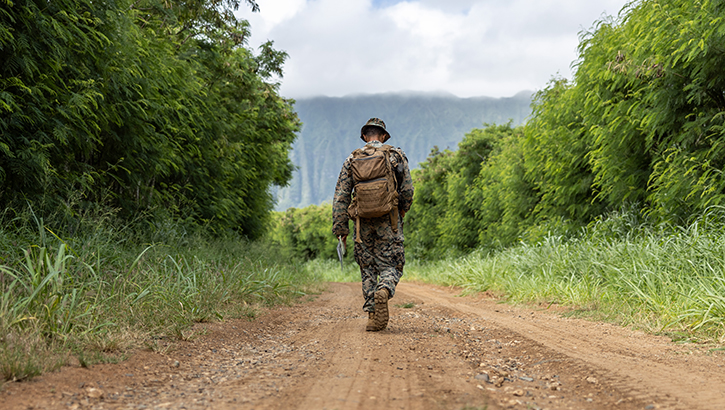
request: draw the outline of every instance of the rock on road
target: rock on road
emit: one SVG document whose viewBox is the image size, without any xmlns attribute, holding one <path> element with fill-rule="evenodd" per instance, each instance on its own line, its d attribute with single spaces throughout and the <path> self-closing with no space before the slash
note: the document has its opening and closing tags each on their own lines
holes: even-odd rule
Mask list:
<svg viewBox="0 0 725 410">
<path fill-rule="evenodd" d="M 725 409 L 725 358 L 721 353 L 692 345 L 677 345 L 666 339 L 612 325 L 562 317 L 542 309 L 508 306 L 483 297 L 459 297 L 459 292 L 447 288 L 403 282 L 390 302 L 391 318 L 388 328 L 381 332 L 364 332 L 367 316 L 361 311 L 362 299 L 359 283 L 332 283 L 315 301 L 267 310 L 256 321 L 234 320 L 195 326 L 200 335 L 192 340 L 160 345 L 153 351 L 138 351 L 126 362 L 93 366 L 89 368 L 69 367 L 27 382 L 6 384 L 0 394 L 0 408 L 5 409 L 479 409 Z"/>
</svg>

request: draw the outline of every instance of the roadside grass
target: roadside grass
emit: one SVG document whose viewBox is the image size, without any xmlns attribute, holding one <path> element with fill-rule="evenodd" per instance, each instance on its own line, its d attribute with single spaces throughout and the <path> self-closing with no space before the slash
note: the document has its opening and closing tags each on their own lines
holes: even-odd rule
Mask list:
<svg viewBox="0 0 725 410">
<path fill-rule="evenodd" d="M 475 252 L 465 257 L 431 262 L 414 262 L 406 265 L 406 279 L 462 287 L 471 292 L 492 292 L 513 303 L 538 304 L 544 308 L 556 304 L 572 308 L 572 314 L 629 325 L 654 333 L 668 335 L 675 341 L 725 343 L 725 217 L 722 209 L 713 209 L 685 228 L 663 225 L 651 226 L 630 213 L 616 213 L 593 224 L 576 237 L 550 236 L 535 244 L 522 244 L 496 252 Z"/>
<path fill-rule="evenodd" d="M 306 275 L 318 282 L 358 282 L 361 280 L 359 267 L 351 257 L 346 257 L 343 261 L 343 266 L 341 269 L 339 260 L 319 258 L 308 261 L 303 265 L 303 269 Z"/>
<path fill-rule="evenodd" d="M 0 377 L 5 380 L 24 380 L 69 363 L 84 365 L 121 360 L 129 349 L 137 347 L 157 348 L 160 340 L 187 340 L 194 337 L 193 324 L 231 317 L 254 318 L 260 306 L 291 303 L 301 296 L 318 291 L 314 278 L 306 273 L 301 264 L 277 259 L 265 244 L 249 242 L 233 236 L 213 240 L 186 230 L 182 225 L 170 223 L 162 226 L 115 226 L 110 216 L 96 215 L 80 223 L 75 235 L 66 238 L 55 234 L 53 228 L 28 210 L 19 215 L 0 214 Z"/>
</svg>

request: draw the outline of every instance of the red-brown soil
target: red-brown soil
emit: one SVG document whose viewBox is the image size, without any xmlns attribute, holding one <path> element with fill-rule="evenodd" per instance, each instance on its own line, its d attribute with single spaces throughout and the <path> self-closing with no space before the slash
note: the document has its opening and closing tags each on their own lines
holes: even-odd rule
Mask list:
<svg viewBox="0 0 725 410">
<path fill-rule="evenodd" d="M 725 358 L 719 352 L 692 345 L 676 345 L 668 339 L 611 325 L 561 317 L 542 309 L 511 307 L 483 297 L 459 297 L 456 290 L 403 282 L 391 302 L 390 326 L 382 332 L 364 332 L 367 316 L 361 311 L 362 299 L 359 284 L 334 283 L 313 302 L 267 310 L 256 321 L 230 320 L 220 323 L 196 325 L 202 335 L 191 341 L 174 343 L 159 352 L 139 351 L 120 364 L 95 365 L 89 368 L 72 367 L 25 382 L 6 383 L 0 393 L 0 408 L 5 409 L 373 409 L 707 409 L 725 408 Z"/>
</svg>

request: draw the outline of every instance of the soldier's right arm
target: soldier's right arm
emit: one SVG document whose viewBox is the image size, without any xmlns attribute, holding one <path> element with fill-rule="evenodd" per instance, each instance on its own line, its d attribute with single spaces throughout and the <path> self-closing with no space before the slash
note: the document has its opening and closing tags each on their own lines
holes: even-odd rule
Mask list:
<svg viewBox="0 0 725 410">
<path fill-rule="evenodd" d="M 339 175 L 334 194 L 332 208 L 333 227 L 332 231 L 335 236 L 347 236 L 349 233 L 348 223 L 349 219 L 348 208 L 350 204 L 353 185 L 353 180 L 351 170 L 350 157 L 344 163 Z"/>
</svg>

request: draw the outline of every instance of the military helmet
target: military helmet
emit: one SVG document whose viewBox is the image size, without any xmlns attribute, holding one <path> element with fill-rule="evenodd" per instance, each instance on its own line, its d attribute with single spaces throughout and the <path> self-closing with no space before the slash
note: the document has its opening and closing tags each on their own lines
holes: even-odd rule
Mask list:
<svg viewBox="0 0 725 410">
<path fill-rule="evenodd" d="M 365 141 L 364 135 L 366 130 L 371 127 L 376 127 L 381 128 L 385 135 L 383 142 L 385 142 L 392 136 L 387 132 L 385 124 L 381 119 L 377 118 L 370 118 L 366 123 L 361 129 L 361 134 L 360 136 L 363 141 Z"/>
</svg>

